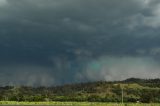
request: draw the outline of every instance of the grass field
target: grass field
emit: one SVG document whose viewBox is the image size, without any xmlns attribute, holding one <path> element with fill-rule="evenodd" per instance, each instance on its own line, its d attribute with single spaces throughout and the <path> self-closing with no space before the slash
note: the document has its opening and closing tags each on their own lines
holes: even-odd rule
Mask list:
<svg viewBox="0 0 160 106">
<path fill-rule="evenodd" d="M 158 104 L 154 103 L 147 104 L 137 103 L 123 103 L 125 104 L 118 103 L 106 103 L 92 102 L 22 102 L 8 101 L 0 101 L 0 105 L 14 105 L 12 106 L 17 105 L 45 105 L 60 106 L 160 106 L 160 104 L 156 103 Z"/>
</svg>

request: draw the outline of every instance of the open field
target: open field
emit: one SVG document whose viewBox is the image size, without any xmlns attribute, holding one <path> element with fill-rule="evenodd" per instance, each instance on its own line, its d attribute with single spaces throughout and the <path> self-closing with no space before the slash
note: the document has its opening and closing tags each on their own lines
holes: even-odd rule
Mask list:
<svg viewBox="0 0 160 106">
<path fill-rule="evenodd" d="M 108 103 L 94 102 L 23 102 L 9 101 L 0 101 L 0 105 L 11 105 L 15 106 L 16 105 L 22 105 L 20 106 L 25 105 L 33 105 L 31 106 L 36 105 L 44 105 L 42 106 L 46 105 L 59 106 L 160 106 L 160 104 L 156 103 L 158 104 L 154 103 L 147 104 L 137 103 L 123 103 L 125 104 L 117 103 Z"/>
</svg>

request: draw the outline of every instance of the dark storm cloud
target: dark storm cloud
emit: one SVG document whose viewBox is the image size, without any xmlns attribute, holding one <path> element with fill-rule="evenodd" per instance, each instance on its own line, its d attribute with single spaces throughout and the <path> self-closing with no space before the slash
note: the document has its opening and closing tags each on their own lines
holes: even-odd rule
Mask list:
<svg viewBox="0 0 160 106">
<path fill-rule="evenodd" d="M 160 38 L 159 36 L 160 32 L 159 30 L 160 24 L 159 17 L 160 19 L 160 4 L 159 0 L 104 0 L 30 0 L 0 0 L 0 55 L 1 85 L 12 84 L 35 85 L 49 85 L 96 80 L 117 80 L 140 75 L 137 77 L 158 77 L 159 63 L 160 46 L 159 42 Z M 139 63 L 137 67 L 135 67 L 135 63 Z M 124 71 L 125 75 L 121 75 Z M 146 73 L 145 76 L 141 74 Z"/>
</svg>

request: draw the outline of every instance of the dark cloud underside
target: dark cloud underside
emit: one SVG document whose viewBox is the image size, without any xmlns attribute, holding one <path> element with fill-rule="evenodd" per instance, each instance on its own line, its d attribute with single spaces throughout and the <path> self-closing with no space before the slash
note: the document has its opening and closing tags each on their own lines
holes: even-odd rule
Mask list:
<svg viewBox="0 0 160 106">
<path fill-rule="evenodd" d="M 89 81 L 102 80 L 121 80 L 130 77 L 151 78 L 160 77 L 159 71 L 160 57 L 159 59 L 160 51 L 160 30 L 159 32 L 160 24 L 160 4 L 159 0 L 103 0 L 29 0 L 0 0 L 0 85 L 51 85 L 68 83 Z"/>
</svg>

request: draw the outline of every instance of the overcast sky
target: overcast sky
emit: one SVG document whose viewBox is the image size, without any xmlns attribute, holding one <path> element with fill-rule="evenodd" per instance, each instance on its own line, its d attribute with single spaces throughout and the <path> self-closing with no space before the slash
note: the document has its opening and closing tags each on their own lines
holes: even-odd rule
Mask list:
<svg viewBox="0 0 160 106">
<path fill-rule="evenodd" d="M 102 80 L 106 81 L 115 80 L 123 80 L 130 77 L 143 78 L 156 78 L 160 77 L 160 4 L 160 0 L 0 0 L 0 86 L 9 85 L 27 85 L 31 86 L 44 85 L 48 86 L 60 84 Z"/>
</svg>

